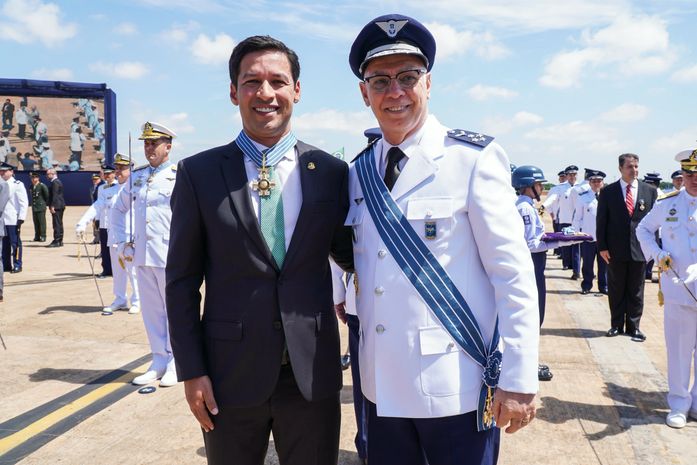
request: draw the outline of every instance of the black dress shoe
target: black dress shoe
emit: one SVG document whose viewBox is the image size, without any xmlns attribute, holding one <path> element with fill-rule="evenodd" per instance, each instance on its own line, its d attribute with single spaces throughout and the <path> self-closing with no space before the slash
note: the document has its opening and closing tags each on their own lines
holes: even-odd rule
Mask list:
<svg viewBox="0 0 697 465">
<path fill-rule="evenodd" d="M 63 244 L 58 245 L 60 244 L 57 242 L 52 242 L 46 246 L 46 247 L 50 248 L 59 247 Z"/>
<path fill-rule="evenodd" d="M 643 342 L 646 340 L 646 336 L 638 329 L 633 330 L 635 331 L 628 332 L 628 334 L 631 338 L 632 341 L 637 342 Z"/>
<path fill-rule="evenodd" d="M 347 370 L 351 365 L 351 359 L 350 354 L 346 354 L 341 357 L 341 366 L 342 370 Z"/>
<path fill-rule="evenodd" d="M 11 273 L 18 273 L 22 272 L 22 268 L 20 267 L 16 267 L 11 270 Z"/>
<path fill-rule="evenodd" d="M 549 368 L 543 368 L 542 366 L 538 366 L 538 380 L 541 381 L 550 381 L 553 377 L 553 375 Z"/>
<path fill-rule="evenodd" d="M 586 289 L 582 289 L 581 293 L 582 295 L 586 295 L 590 293 L 590 291 Z"/>
<path fill-rule="evenodd" d="M 614 337 L 624 333 L 623 332 L 623 331 L 616 327 L 613 327 L 609 329 L 606 334 L 607 337 Z"/>
<path fill-rule="evenodd" d="M 574 280 L 578 280 L 580 277 L 581 276 L 577 273 L 573 273 L 570 279 Z"/>
<path fill-rule="evenodd" d="M 599 290 L 600 293 L 606 295 L 608 294 L 608 292 L 607 288 L 604 288 Z"/>
</svg>

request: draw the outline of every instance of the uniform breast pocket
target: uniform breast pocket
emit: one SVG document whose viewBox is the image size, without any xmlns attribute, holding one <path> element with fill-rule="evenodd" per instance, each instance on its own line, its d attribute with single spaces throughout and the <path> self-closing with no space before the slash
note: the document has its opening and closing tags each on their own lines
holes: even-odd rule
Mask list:
<svg viewBox="0 0 697 465">
<path fill-rule="evenodd" d="M 366 213 L 366 206 L 364 201 L 358 204 L 354 203 L 350 207 L 345 223 L 345 226 L 350 226 L 352 229 L 353 247 L 354 245 L 354 253 L 361 250 L 363 246 L 364 217 Z"/>
<path fill-rule="evenodd" d="M 453 205 L 453 199 L 450 197 L 439 197 L 435 198 L 416 198 L 408 200 L 407 207 L 406 216 L 416 233 L 426 240 L 441 243 L 449 237 L 452 227 L 454 210 Z"/>
<path fill-rule="evenodd" d="M 463 375 L 466 370 L 466 356 L 459 348 L 445 330 L 439 326 L 419 328 L 420 359 L 421 373 L 421 387 L 424 394 L 432 396 L 451 396 L 475 387 L 481 378 L 475 374 L 470 379 Z M 472 386 L 465 385 L 468 381 L 472 381 Z"/>
</svg>

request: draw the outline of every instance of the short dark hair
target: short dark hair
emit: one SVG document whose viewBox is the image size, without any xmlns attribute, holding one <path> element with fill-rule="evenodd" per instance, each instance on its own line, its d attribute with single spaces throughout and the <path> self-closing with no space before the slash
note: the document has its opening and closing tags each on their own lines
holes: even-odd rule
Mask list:
<svg viewBox="0 0 697 465">
<path fill-rule="evenodd" d="M 622 167 L 627 159 L 633 159 L 637 161 L 639 161 L 639 156 L 635 154 L 631 153 L 627 153 L 620 155 L 618 158 L 619 166 Z"/>
<path fill-rule="evenodd" d="M 298 81 L 300 73 L 300 66 L 299 59 L 296 53 L 282 42 L 267 35 L 265 36 L 252 36 L 245 39 L 235 46 L 229 60 L 229 72 L 231 83 L 237 86 L 237 80 L 239 76 L 240 64 L 243 58 L 248 54 L 260 51 L 268 50 L 277 51 L 285 54 L 290 64 L 294 84 Z"/>
</svg>

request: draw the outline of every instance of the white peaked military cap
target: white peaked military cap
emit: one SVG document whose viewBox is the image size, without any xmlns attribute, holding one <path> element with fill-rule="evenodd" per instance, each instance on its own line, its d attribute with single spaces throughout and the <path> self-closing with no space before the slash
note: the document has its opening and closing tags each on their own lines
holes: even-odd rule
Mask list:
<svg viewBox="0 0 697 465">
<path fill-rule="evenodd" d="M 159 123 L 153 122 L 146 122 L 141 126 L 142 133 L 139 139 L 143 140 L 165 138 L 173 139 L 176 138 L 176 134 L 174 131 Z"/>
</svg>

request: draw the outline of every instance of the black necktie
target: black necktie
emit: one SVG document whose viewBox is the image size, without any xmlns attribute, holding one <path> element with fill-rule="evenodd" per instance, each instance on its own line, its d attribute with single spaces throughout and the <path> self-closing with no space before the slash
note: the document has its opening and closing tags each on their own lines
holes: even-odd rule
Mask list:
<svg viewBox="0 0 697 465">
<path fill-rule="evenodd" d="M 599 193 L 595 193 L 595 195 L 596 201 L 599 197 Z"/>
<path fill-rule="evenodd" d="M 406 156 L 398 147 L 393 147 L 388 150 L 387 157 L 387 165 L 384 178 L 384 181 L 389 191 L 391 191 L 398 178 L 401 173 L 399 166 L 399 162 Z"/>
</svg>

